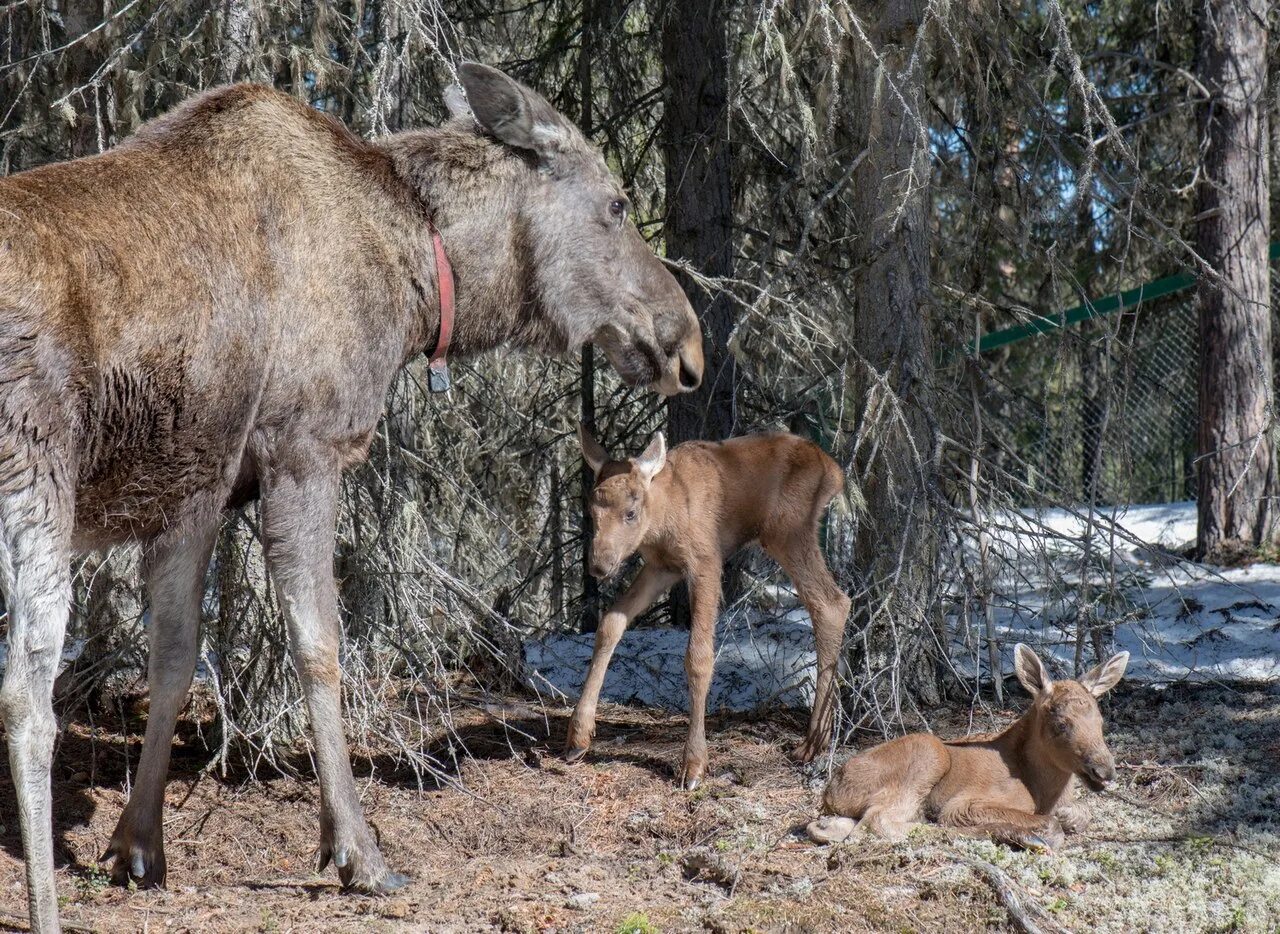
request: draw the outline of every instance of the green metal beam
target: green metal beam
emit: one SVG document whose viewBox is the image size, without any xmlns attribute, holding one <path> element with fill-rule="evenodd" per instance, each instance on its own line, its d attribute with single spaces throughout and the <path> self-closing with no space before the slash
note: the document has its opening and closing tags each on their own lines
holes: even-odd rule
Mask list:
<svg viewBox="0 0 1280 934">
<path fill-rule="evenodd" d="M 1097 318 L 1135 307 L 1146 301 L 1151 301 L 1189 289 L 1195 284 L 1196 278 L 1192 273 L 1181 273 L 1153 281 L 1120 293 L 1093 300 L 1046 317 L 1038 317 L 1028 322 L 986 334 L 979 340 L 978 351 L 982 353 L 1040 334 L 1068 327 L 1090 319 Z M 1269 255 L 1272 262 L 1280 258 L 1280 241 L 1270 244 Z"/>
</svg>

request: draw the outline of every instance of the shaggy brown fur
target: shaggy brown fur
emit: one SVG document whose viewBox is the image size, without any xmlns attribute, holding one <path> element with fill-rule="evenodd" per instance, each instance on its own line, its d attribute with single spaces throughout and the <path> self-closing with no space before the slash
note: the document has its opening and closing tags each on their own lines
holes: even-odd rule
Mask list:
<svg viewBox="0 0 1280 934">
<path fill-rule="evenodd" d="M 594 530 L 590 572 L 602 577 L 614 574 L 628 557 L 638 551 L 646 562 L 638 577 L 600 622 L 589 672 L 566 739 L 566 755 L 573 761 L 585 755 L 594 734 L 596 706 L 610 657 L 626 626 L 681 578 L 688 579 L 694 612 L 686 661 L 690 703 L 690 726 L 680 775 L 685 788 L 694 789 L 706 773 L 705 708 L 714 662 L 714 630 L 719 608 L 723 562 L 748 543 L 757 542 L 789 573 L 812 620 L 817 651 L 817 675 L 814 705 L 805 741 L 794 752 L 796 759 L 808 761 L 829 744 L 835 703 L 834 678 L 850 601 L 833 580 L 819 547 L 818 525 L 831 500 L 845 487 L 840 467 L 816 445 L 789 434 L 766 434 L 733 439 L 722 443 L 688 442 L 667 453 L 661 432 L 638 459 L 612 460 L 589 433 L 579 428 L 583 452 L 597 479 L 589 501 Z"/>
<path fill-rule="evenodd" d="M 1101 714 L 1096 700 L 1120 680 L 1129 658 L 1125 651 L 1092 669 L 1078 681 L 1053 681 L 1034 652 L 1021 643 L 1015 650 L 1015 671 L 1033 698 L 1032 706 L 1020 719 L 998 735 L 945 742 L 929 734 L 911 734 L 880 745 L 849 759 L 829 782 L 824 795 L 824 810 L 836 816 L 811 823 L 809 833 L 819 843 L 845 839 L 859 826 L 890 839 L 904 838 L 911 823 L 927 815 L 943 824 L 1019 846 L 1057 848 L 1063 841 L 1065 832 L 1079 832 L 1088 825 L 1088 812 L 1073 799 L 1077 776 L 1096 789 L 1115 777 L 1114 761 L 1103 737 Z"/>
<path fill-rule="evenodd" d="M 509 344 L 555 353 L 591 341 L 600 344 L 626 381 L 671 393 L 695 388 L 702 373 L 700 330 L 685 296 L 627 218 L 626 197 L 595 149 L 539 96 L 483 65 L 463 65 L 449 125 L 366 143 L 314 108 L 268 88 L 244 85 L 217 89 L 192 100 L 105 154 L 0 179 L 0 582 L 10 614 L 8 668 L 0 698 L 20 810 L 33 923 L 40 932 L 57 929 L 48 779 L 55 728 L 49 697 L 66 629 L 72 552 L 129 540 L 143 541 L 151 600 L 151 712 L 134 791 L 111 843 L 116 880 L 160 885 L 165 879 L 160 812 L 173 724 L 192 677 L 203 575 L 224 505 L 261 495 L 264 543 L 312 717 L 321 789 L 321 865 L 333 859 L 345 884 L 372 891 L 396 886 L 360 809 L 341 726 L 332 548 L 340 472 L 364 456 L 396 370 L 434 342 L 440 325 L 429 217 L 442 233 L 457 278 L 455 356 Z"/>
</svg>

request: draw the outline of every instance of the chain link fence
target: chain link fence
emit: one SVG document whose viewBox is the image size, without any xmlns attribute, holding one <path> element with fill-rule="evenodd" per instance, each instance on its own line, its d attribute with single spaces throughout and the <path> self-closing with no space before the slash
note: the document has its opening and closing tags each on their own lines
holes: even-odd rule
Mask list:
<svg viewBox="0 0 1280 934">
<path fill-rule="evenodd" d="M 1003 473 L 1020 481 L 1028 500 L 1106 504 L 1175 502 L 1195 498 L 1195 474 L 1197 314 L 1194 290 L 1189 284 L 1171 293 L 1045 333 L 1022 336 L 950 367 L 968 366 L 984 418 L 987 454 Z M 998 342 L 1005 331 L 987 336 Z"/>
</svg>

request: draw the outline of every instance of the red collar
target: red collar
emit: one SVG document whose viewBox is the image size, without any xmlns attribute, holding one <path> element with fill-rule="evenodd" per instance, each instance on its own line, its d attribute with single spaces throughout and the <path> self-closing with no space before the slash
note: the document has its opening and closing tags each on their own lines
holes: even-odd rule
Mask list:
<svg viewBox="0 0 1280 934">
<path fill-rule="evenodd" d="M 440 319 L 438 338 L 429 358 L 428 388 L 433 392 L 443 392 L 449 388 L 450 380 L 447 359 L 447 353 L 451 342 L 455 313 L 455 285 L 453 271 L 441 235 L 433 224 L 429 223 L 435 260 L 437 289 L 439 301 Z"/>
</svg>

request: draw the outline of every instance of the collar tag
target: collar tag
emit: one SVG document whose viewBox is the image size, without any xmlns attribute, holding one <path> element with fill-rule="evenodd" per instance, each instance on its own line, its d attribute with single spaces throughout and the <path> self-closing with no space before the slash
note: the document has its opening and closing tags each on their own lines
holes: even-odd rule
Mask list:
<svg viewBox="0 0 1280 934">
<path fill-rule="evenodd" d="M 441 393 L 447 391 L 451 386 L 449 368 L 445 359 L 439 358 L 431 362 L 428 371 L 428 390 L 432 393 Z"/>
</svg>

